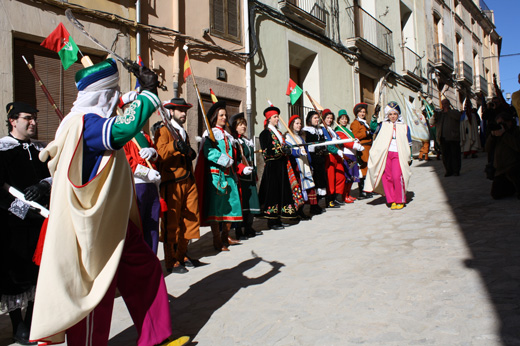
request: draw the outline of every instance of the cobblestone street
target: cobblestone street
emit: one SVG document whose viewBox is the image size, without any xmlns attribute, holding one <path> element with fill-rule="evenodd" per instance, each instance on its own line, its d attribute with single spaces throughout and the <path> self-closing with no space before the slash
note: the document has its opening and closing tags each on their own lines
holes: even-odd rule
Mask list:
<svg viewBox="0 0 520 346">
<path fill-rule="evenodd" d="M 461 176 L 444 178 L 441 161 L 413 162 L 408 205 L 402 210 L 389 210 L 381 196 L 347 205 L 280 231 L 265 230 L 264 234 L 232 247 L 230 252 L 217 254 L 213 251 L 209 229 L 204 227 L 202 238 L 190 247 L 191 256 L 208 264 L 190 270 L 189 274 L 168 274 L 166 281 L 171 298 L 174 336 L 191 335 L 194 345 L 461 345 L 520 345 L 520 202 L 515 197 L 495 202 L 489 195 L 491 182 L 484 177 L 485 154 L 480 153 L 481 158 L 463 160 Z M 116 298 L 109 346 L 135 344 L 136 334 L 122 298 Z M 8 315 L 0 315 L 0 346 L 11 344 L 11 330 Z M 265 221 L 258 221 L 257 228 L 265 228 Z"/>
</svg>

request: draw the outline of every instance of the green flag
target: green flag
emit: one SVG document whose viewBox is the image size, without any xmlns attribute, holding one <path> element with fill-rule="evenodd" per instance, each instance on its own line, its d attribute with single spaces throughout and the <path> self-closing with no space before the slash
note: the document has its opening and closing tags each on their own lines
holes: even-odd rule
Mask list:
<svg viewBox="0 0 520 346">
<path fill-rule="evenodd" d="M 292 105 L 299 99 L 303 92 L 303 91 L 291 78 L 286 92 L 286 95 L 290 96 L 290 100 Z"/>
<path fill-rule="evenodd" d="M 78 47 L 62 23 L 59 23 L 58 27 L 41 43 L 41 46 L 54 51 L 57 52 L 60 57 L 62 63 L 65 70 L 69 68 L 73 64 L 77 61 L 77 55 L 79 51 Z"/>
</svg>

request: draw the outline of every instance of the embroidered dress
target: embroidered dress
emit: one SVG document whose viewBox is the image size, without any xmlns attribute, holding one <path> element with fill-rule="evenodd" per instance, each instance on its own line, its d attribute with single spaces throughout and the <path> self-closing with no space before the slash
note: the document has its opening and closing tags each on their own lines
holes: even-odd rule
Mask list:
<svg viewBox="0 0 520 346">
<path fill-rule="evenodd" d="M 303 198 L 300 188 L 288 159 L 283 153 L 281 149 L 284 144 L 283 138 L 279 131 L 273 126 L 270 126 L 261 132 L 259 137 L 265 163 L 259 194 L 260 203 L 265 217 L 269 219 L 278 219 L 279 217 L 290 218 L 297 218 L 297 210 L 303 203 Z"/>
<path fill-rule="evenodd" d="M 344 161 L 346 181 L 349 182 L 359 182 L 360 175 L 360 171 L 359 166 L 357 162 L 357 150 L 353 149 L 354 142 L 343 143 L 344 148 L 343 151 L 345 159 Z M 355 138 L 352 132 L 348 128 L 338 125 L 335 129 L 338 136 L 342 139 Z"/>
<path fill-rule="evenodd" d="M 310 164 L 310 156 L 306 146 L 298 149 L 293 149 L 293 157 L 295 164 L 296 169 L 295 173 L 299 174 L 299 181 L 303 196 L 305 201 L 309 201 L 309 193 L 312 189 L 312 194 L 315 199 L 315 193 L 314 188 L 315 186 L 312 174 L 312 170 Z M 293 145 L 305 143 L 304 139 L 299 135 L 295 133 L 296 138 L 298 142 L 297 144 L 289 134 L 287 134 L 285 139 L 287 144 Z"/>
<path fill-rule="evenodd" d="M 204 206 L 203 218 L 205 222 L 242 222 L 242 211 L 237 183 L 237 177 L 233 167 L 234 166 L 226 167 L 233 157 L 232 136 L 221 128 L 217 126 L 212 129 L 216 140 L 215 147 L 210 140 L 206 138 L 203 145 L 203 153 L 209 167 L 209 176 L 207 180 L 207 190 L 204 197 L 207 201 Z"/>
</svg>

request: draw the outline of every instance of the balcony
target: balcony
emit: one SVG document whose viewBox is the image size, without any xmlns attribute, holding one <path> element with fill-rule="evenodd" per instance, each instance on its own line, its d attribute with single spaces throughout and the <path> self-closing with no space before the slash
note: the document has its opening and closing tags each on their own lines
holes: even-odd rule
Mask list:
<svg viewBox="0 0 520 346">
<path fill-rule="evenodd" d="M 347 23 L 347 37 L 346 44 L 348 48 L 359 51 L 362 57 L 376 64 L 386 65 L 391 66 L 395 60 L 393 53 L 393 46 L 392 31 L 363 9 L 357 6 L 347 7 L 347 16 L 349 20 Z"/>
<path fill-rule="evenodd" d="M 301 117 L 303 126 L 305 126 L 305 118 L 309 111 L 314 111 L 314 108 L 312 108 L 296 104 L 292 105 L 289 101 L 288 106 L 288 113 L 290 118 L 293 115 L 298 115 Z"/>
<path fill-rule="evenodd" d="M 427 83 L 423 76 L 423 71 L 421 63 L 422 58 L 412 50 L 407 47 L 403 47 L 403 77 L 413 83 L 416 84 Z"/>
<path fill-rule="evenodd" d="M 456 65 L 456 80 L 459 82 L 464 83 L 470 86 L 473 84 L 473 74 L 472 67 L 470 66 L 466 63 L 462 61 L 458 61 Z"/>
<path fill-rule="evenodd" d="M 442 43 L 434 44 L 434 66 L 447 73 L 453 72 L 454 67 L 453 56 L 453 52 L 449 49 Z"/>
<path fill-rule="evenodd" d="M 324 8 L 319 5 L 317 1 L 313 0 L 282 0 L 278 2 L 280 9 L 285 15 L 285 16 L 298 23 L 316 32 L 323 34 L 326 28 L 326 19 L 327 13 Z"/>
<path fill-rule="evenodd" d="M 485 96 L 487 97 L 488 95 L 488 85 L 487 81 L 483 76 L 479 75 L 475 75 L 474 78 L 475 83 L 474 84 L 474 92 L 477 93 L 481 93 Z"/>
</svg>

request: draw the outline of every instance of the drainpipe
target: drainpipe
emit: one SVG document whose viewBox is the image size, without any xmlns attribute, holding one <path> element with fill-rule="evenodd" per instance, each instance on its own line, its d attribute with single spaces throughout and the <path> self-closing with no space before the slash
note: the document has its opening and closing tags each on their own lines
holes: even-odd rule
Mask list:
<svg viewBox="0 0 520 346">
<path fill-rule="evenodd" d="M 251 119 L 252 107 L 251 82 L 251 76 L 250 59 L 248 59 L 246 63 L 245 70 L 246 94 L 246 120 L 248 124 L 248 137 L 253 139 L 253 128 Z M 244 25 L 243 24 L 244 31 L 245 51 L 248 55 L 250 52 L 250 48 L 249 25 L 249 7 L 248 0 L 243 0 L 243 17 Z"/>
<path fill-rule="evenodd" d="M 174 46 L 172 71 L 173 75 L 172 79 L 173 83 L 173 98 L 179 97 L 179 85 L 180 63 L 180 54 L 179 43 L 176 41 Z M 173 0 L 172 3 L 172 22 L 173 30 L 180 31 L 179 28 L 180 27 L 179 18 L 180 5 L 179 0 Z M 186 99 L 188 99 L 187 94 L 186 95 Z"/>
</svg>

